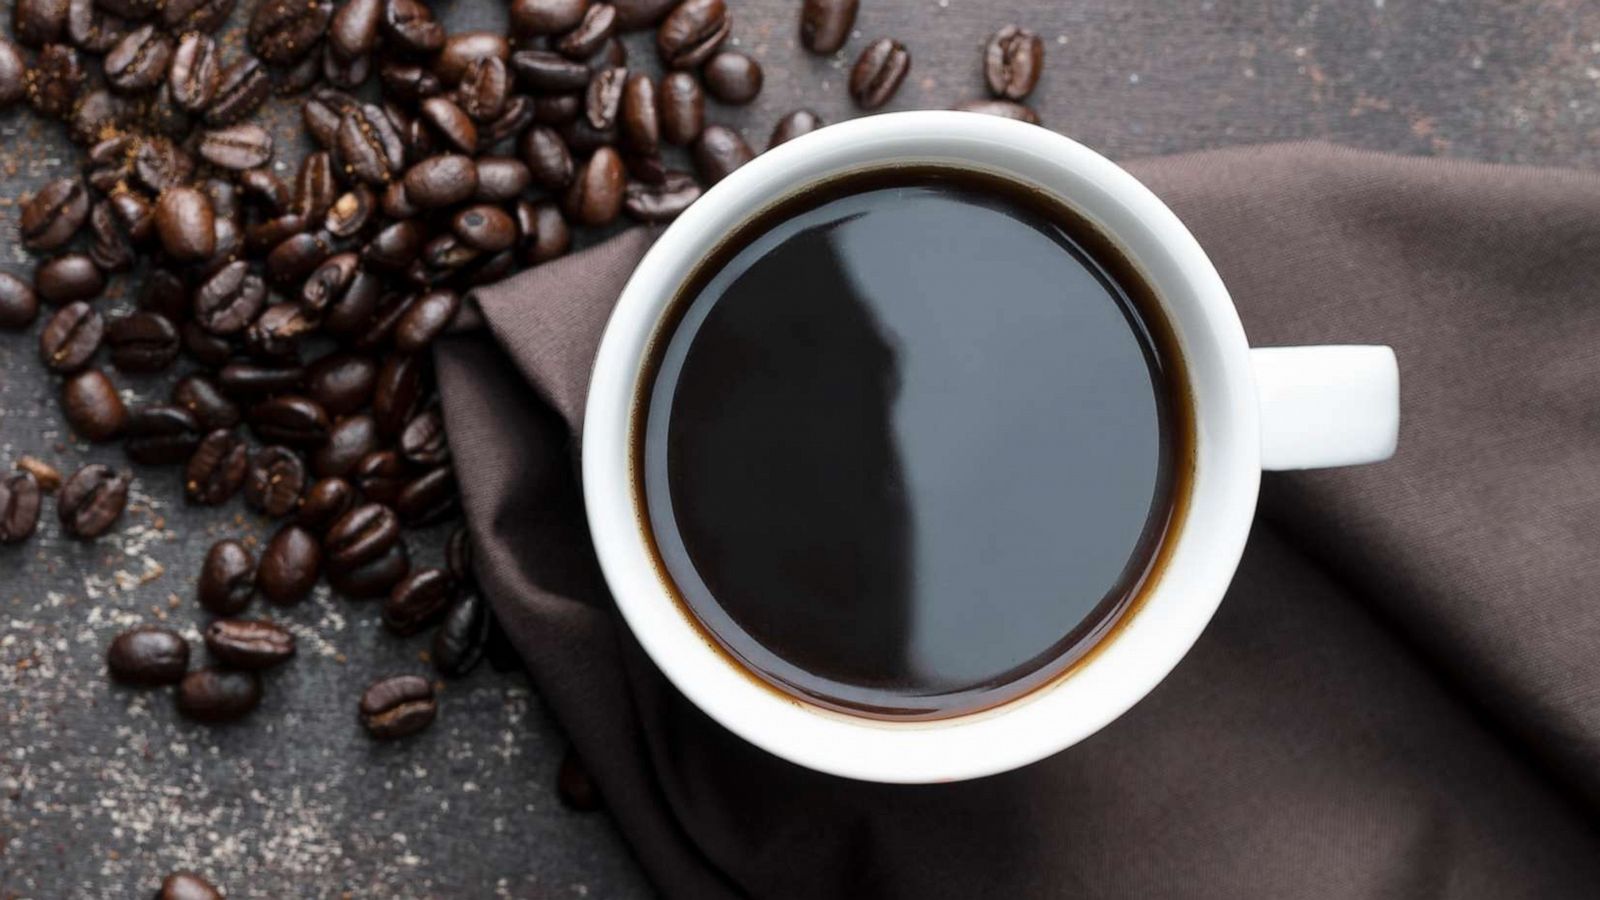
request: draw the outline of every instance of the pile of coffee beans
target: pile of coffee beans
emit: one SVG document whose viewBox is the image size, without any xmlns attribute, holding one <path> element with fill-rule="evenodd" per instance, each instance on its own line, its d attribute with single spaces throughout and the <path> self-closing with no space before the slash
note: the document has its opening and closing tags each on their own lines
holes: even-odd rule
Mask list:
<svg viewBox="0 0 1600 900">
<path fill-rule="evenodd" d="M 23 199 L 18 225 L 23 246 L 40 257 L 31 282 L 0 273 L 0 330 L 28 329 L 50 308 L 36 334 L 41 364 L 61 377 L 60 410 L 78 438 L 121 443 L 132 464 L 181 467 L 186 502 L 215 507 L 236 497 L 278 528 L 257 555 L 241 540 L 220 540 L 208 552 L 197 586 L 200 606 L 217 617 L 203 632 L 211 665 L 190 670 L 188 643 L 173 630 L 144 626 L 118 636 L 107 653 L 111 675 L 132 685 L 175 685 L 178 710 L 200 722 L 238 719 L 260 702 L 262 673 L 294 657 L 293 635 L 248 611 L 256 597 L 279 607 L 301 602 L 321 579 L 344 596 L 383 598 L 382 622 L 398 636 L 433 629 L 431 660 L 441 677 L 462 676 L 505 639 L 473 583 L 467 535 L 457 527 L 444 566 L 415 565 L 405 531 L 460 518 L 456 478 L 430 367 L 429 345 L 452 325 L 470 289 L 567 254 L 578 228 L 604 229 L 621 219 L 667 222 L 756 153 L 736 130 L 707 121 L 705 95 L 734 106 L 751 102 L 764 85 L 761 64 L 728 44 L 734 20 L 725 0 L 509 0 L 509 32 L 446 32 L 425 0 L 253 0 L 240 41 L 219 36 L 235 0 L 16 0 L 10 41 L 0 40 L 0 108 L 22 103 L 61 125 L 82 153 L 80 168 Z M 115 528 L 127 502 L 131 472 L 92 463 L 67 476 L 28 456 L 0 479 L 0 544 L 25 542 L 53 493 L 63 534 L 89 541 Z M 1008 25 L 985 47 L 982 70 L 992 96 L 961 107 L 1036 122 L 1025 101 L 1042 71 L 1043 43 L 1032 32 Z M 359 720 L 375 737 L 403 737 L 429 725 L 438 710 L 433 684 L 417 675 L 380 679 L 358 700 Z M 866 111 L 888 104 L 909 72 L 912 54 L 902 42 L 883 37 L 864 43 L 847 78 L 850 97 Z M 801 0 L 800 42 L 815 54 L 839 54 L 850 41 L 858 0 Z M 291 161 L 262 121 L 272 94 L 294 96 L 313 149 Z M 177 374 L 165 401 L 126 405 L 118 377 Z M 769 148 L 821 127 L 821 118 L 802 108 L 776 122 Z M 658 65 L 631 65 L 619 33 L 652 28 Z M 119 279 L 128 279 L 137 308 L 114 316 L 96 305 Z M 694 171 L 670 167 L 681 147 Z"/>
</svg>

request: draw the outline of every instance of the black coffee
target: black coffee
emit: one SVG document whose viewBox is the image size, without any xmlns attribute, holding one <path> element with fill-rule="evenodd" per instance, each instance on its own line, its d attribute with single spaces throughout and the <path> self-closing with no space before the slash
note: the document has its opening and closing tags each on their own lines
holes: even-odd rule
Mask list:
<svg viewBox="0 0 1600 900">
<path fill-rule="evenodd" d="M 902 168 L 843 177 L 776 206 L 742 227 L 687 281 L 652 349 L 634 421 L 635 486 L 647 511 L 647 532 L 664 577 L 694 620 L 729 654 L 764 681 L 820 705 L 885 718 L 938 718 L 995 706 L 1062 674 L 1127 614 L 1161 562 L 1167 535 L 1179 522 L 1192 459 L 1187 389 L 1173 338 L 1152 294 L 1120 252 L 1069 209 L 1021 185 L 966 170 Z"/>
</svg>

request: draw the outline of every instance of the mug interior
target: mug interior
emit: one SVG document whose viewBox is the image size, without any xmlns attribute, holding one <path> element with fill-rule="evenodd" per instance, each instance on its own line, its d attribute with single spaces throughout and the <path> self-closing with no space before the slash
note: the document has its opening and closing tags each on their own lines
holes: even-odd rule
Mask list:
<svg viewBox="0 0 1600 900">
<path fill-rule="evenodd" d="M 718 183 L 666 230 L 629 280 L 609 323 L 596 361 L 586 413 L 582 452 L 586 508 L 602 568 L 624 617 L 646 651 L 674 684 L 712 717 L 747 740 L 796 763 L 847 777 L 896 782 L 948 781 L 1003 771 L 1049 755 L 1093 733 L 1143 696 L 1175 665 L 1209 620 L 1237 563 L 1253 512 L 1259 475 L 1258 428 L 1244 335 L 1226 291 L 1196 242 L 1166 207 L 1126 172 L 1073 141 L 1037 127 L 967 112 L 892 113 L 831 126 L 775 148 Z M 722 652 L 675 599 L 654 561 L 632 486 L 632 409 L 658 325 L 685 280 L 717 245 L 765 208 L 820 182 L 859 170 L 903 164 L 952 166 L 985 172 L 1035 187 L 1076 211 L 1120 247 L 1154 291 L 1175 333 L 1189 382 L 1195 453 L 1186 520 L 1169 537 L 1164 571 L 1108 637 L 1061 677 L 999 707 L 957 717 L 917 722 L 888 721 L 830 710 L 780 692 Z"/>
</svg>

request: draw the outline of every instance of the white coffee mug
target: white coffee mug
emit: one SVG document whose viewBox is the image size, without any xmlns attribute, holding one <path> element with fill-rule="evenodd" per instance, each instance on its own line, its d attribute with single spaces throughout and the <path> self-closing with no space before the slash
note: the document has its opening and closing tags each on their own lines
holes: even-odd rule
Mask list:
<svg viewBox="0 0 1600 900">
<path fill-rule="evenodd" d="M 1031 763 L 1088 737 L 1143 698 L 1183 657 L 1218 607 L 1239 560 L 1254 515 L 1261 470 L 1323 467 L 1379 461 L 1394 453 L 1398 428 L 1398 369 L 1391 349 L 1375 345 L 1250 349 L 1229 293 L 1197 241 L 1170 210 L 1128 172 L 1082 145 L 1043 128 L 979 114 L 928 111 L 885 114 L 832 125 L 766 152 L 717 184 L 667 228 L 631 276 L 605 330 L 593 371 L 582 436 L 582 480 L 589 524 L 604 575 L 626 622 L 651 659 L 682 693 L 723 726 L 772 754 L 823 772 L 882 782 L 944 782 L 988 775 Z M 874 720 L 818 707 L 766 685 L 713 646 L 677 603 L 652 561 L 629 471 L 632 414 L 650 340 L 671 300 L 699 262 L 740 225 L 777 201 L 844 172 L 904 163 L 945 164 L 993 173 L 1044 190 L 1097 225 L 1144 274 L 1176 332 L 1192 392 L 1196 454 L 1188 512 L 1163 573 L 1106 643 L 1056 681 L 993 709 L 953 718 L 915 722 Z"/>
</svg>

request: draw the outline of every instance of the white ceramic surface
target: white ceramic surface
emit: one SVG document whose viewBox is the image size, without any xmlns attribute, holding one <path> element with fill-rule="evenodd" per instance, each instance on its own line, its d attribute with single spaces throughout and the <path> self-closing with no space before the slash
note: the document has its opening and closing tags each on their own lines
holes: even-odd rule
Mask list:
<svg viewBox="0 0 1600 900">
<path fill-rule="evenodd" d="M 1398 380 L 1393 354 L 1386 347 L 1294 348 L 1252 352 L 1226 289 L 1197 242 L 1169 209 L 1126 171 L 1077 143 L 1045 129 L 998 118 L 959 112 L 909 112 L 874 116 L 831 126 L 767 151 L 715 186 L 668 228 L 642 261 L 623 292 L 601 342 L 587 403 L 582 448 L 583 487 L 589 522 L 603 571 L 625 620 L 654 662 L 689 699 L 740 737 L 795 763 L 838 775 L 884 782 L 942 782 L 977 777 L 1025 765 L 1070 746 L 1099 730 L 1147 694 L 1181 659 L 1213 615 L 1235 570 L 1254 514 L 1261 470 L 1377 461 L 1392 454 L 1398 426 Z M 812 706 L 759 683 L 711 646 L 675 603 L 652 564 L 629 482 L 630 414 L 648 341 L 664 308 L 695 264 L 738 225 L 769 204 L 829 176 L 867 167 L 916 162 L 956 164 L 1000 174 L 1053 193 L 1110 234 L 1144 273 L 1176 329 L 1193 393 L 1197 456 L 1188 513 L 1165 571 L 1139 608 L 1109 642 L 1065 677 L 1012 703 L 974 715 L 930 722 L 896 723 L 850 716 Z"/>
</svg>

